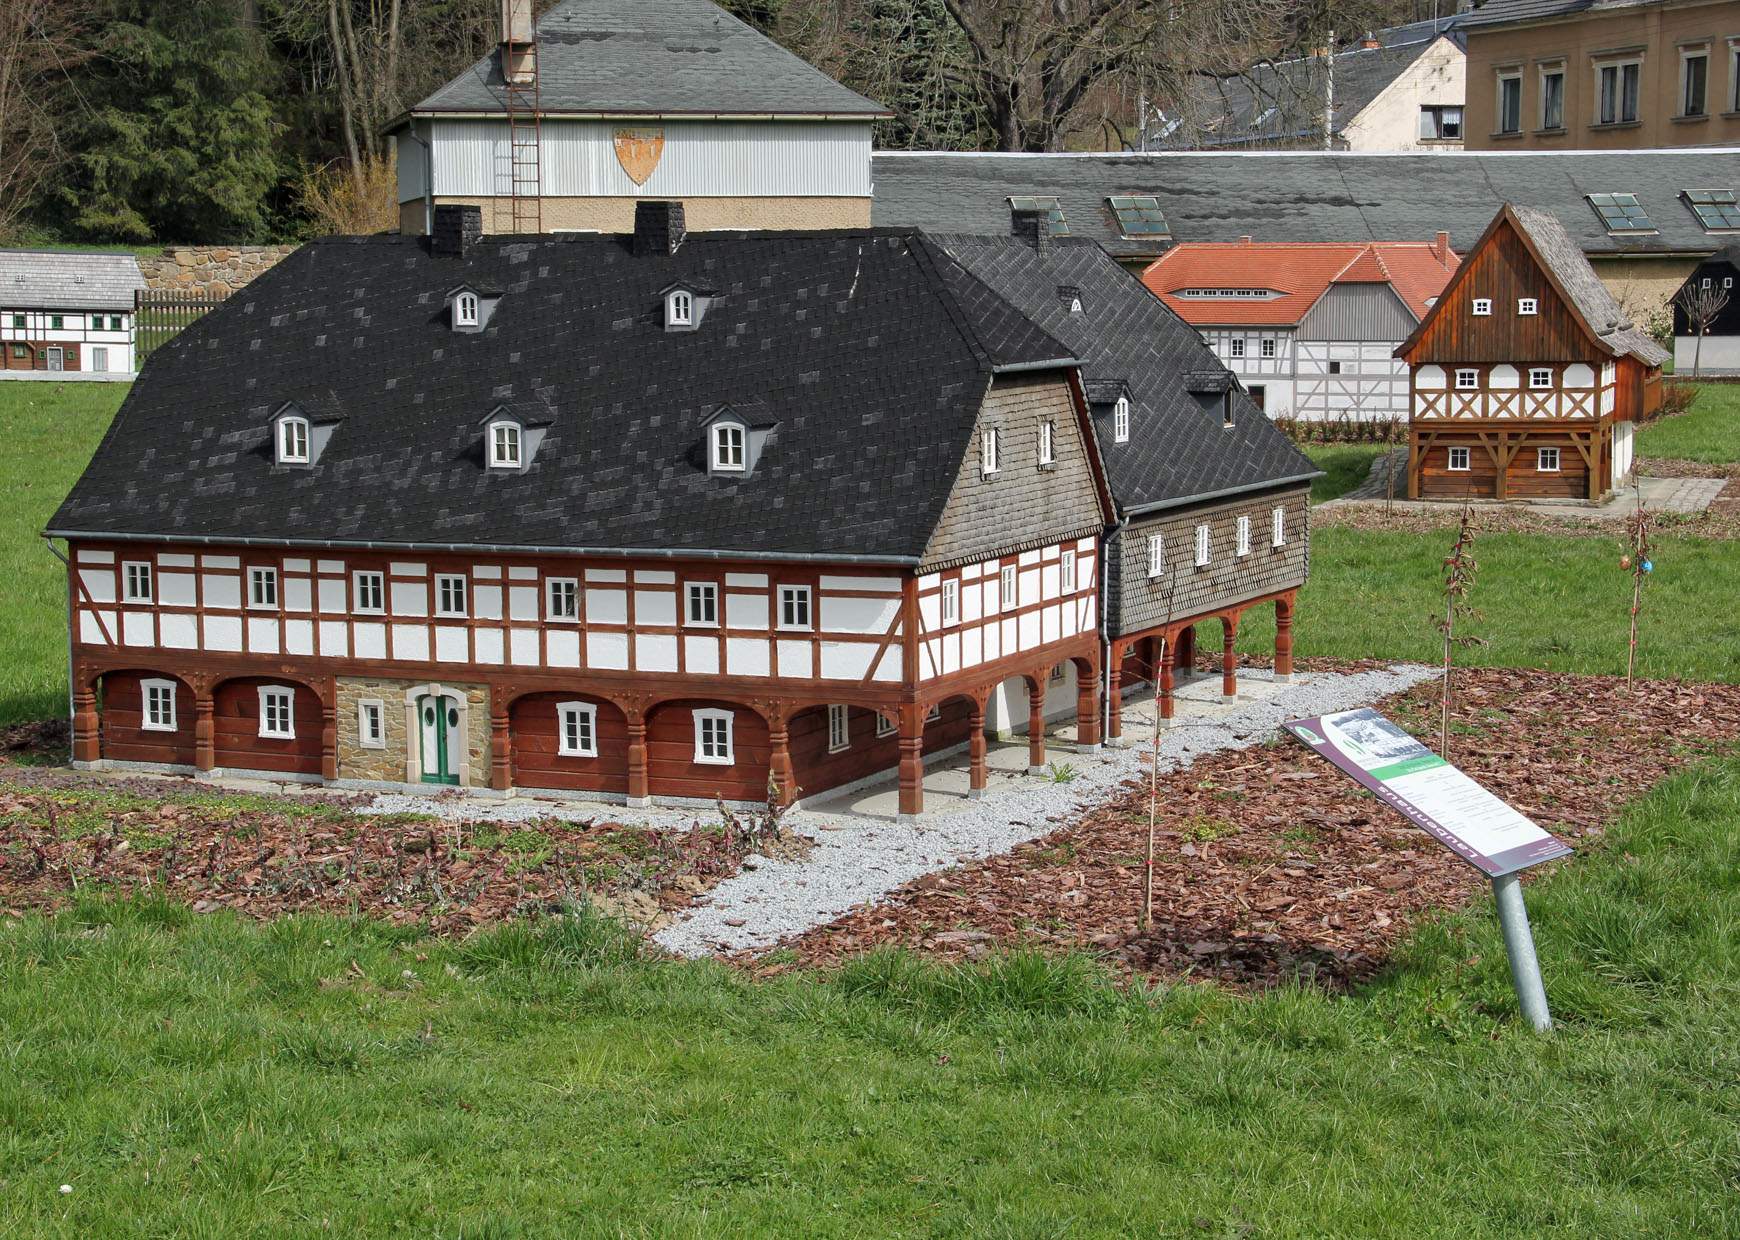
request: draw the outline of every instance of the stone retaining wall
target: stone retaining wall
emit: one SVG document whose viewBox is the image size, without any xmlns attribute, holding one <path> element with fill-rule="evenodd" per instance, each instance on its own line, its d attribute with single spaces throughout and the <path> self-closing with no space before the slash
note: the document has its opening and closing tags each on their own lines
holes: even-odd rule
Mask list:
<svg viewBox="0 0 1740 1240">
<path fill-rule="evenodd" d="M 268 246 L 188 246 L 167 248 L 158 258 L 140 258 L 139 264 L 147 286 L 153 289 L 175 289 L 204 292 L 225 297 L 258 277 L 298 247 L 293 245 Z"/>
</svg>

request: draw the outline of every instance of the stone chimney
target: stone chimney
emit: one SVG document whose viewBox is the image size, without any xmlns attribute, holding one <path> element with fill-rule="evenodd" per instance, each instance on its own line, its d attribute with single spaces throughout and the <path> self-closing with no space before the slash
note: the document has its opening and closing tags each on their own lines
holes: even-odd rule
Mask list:
<svg viewBox="0 0 1740 1240">
<path fill-rule="evenodd" d="M 632 252 L 637 256 L 656 254 L 670 255 L 676 252 L 686 237 L 684 205 L 679 201 L 642 200 L 636 203 Z"/>
<path fill-rule="evenodd" d="M 1049 251 L 1051 239 L 1049 211 L 1045 209 L 1017 208 L 1012 211 L 1012 233 L 1041 255 Z"/>
<path fill-rule="evenodd" d="M 431 249 L 434 254 L 455 257 L 465 257 L 482 235 L 482 208 L 476 205 L 438 204 L 434 207 Z"/>
<path fill-rule="evenodd" d="M 1375 50 L 1381 48 L 1381 41 L 1377 39 L 1374 33 L 1368 31 L 1363 37 L 1360 45 L 1363 50 Z"/>
<path fill-rule="evenodd" d="M 532 12 L 532 0 L 501 0 L 500 51 L 504 79 L 517 84 L 530 84 L 535 74 L 536 59 L 532 47 L 535 34 Z"/>
</svg>

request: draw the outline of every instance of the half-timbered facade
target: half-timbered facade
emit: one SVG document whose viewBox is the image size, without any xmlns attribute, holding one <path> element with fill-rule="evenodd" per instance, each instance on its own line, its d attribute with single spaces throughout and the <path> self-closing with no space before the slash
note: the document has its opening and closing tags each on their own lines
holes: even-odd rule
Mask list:
<svg viewBox="0 0 1740 1240">
<path fill-rule="evenodd" d="M 1552 498 L 1596 500 L 1624 483 L 1633 468 L 1633 425 L 1659 407 L 1663 349 L 1634 326 L 1553 215 L 1506 204 L 1465 260 L 1433 309 L 1395 353 L 1410 367 L 1412 404 L 1408 493 L 1413 498 Z"/>
<path fill-rule="evenodd" d="M 129 376 L 136 369 L 133 324 L 135 294 L 146 287 L 136 259 L 131 253 L 0 250 L 0 377 L 15 377 L 17 372 Z"/>
</svg>

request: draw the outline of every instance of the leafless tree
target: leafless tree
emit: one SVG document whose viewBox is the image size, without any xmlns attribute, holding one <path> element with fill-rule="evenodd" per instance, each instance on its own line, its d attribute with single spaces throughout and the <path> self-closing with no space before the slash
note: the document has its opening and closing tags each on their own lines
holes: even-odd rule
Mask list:
<svg viewBox="0 0 1740 1240">
<path fill-rule="evenodd" d="M 85 41 L 92 27 L 92 6 L 89 0 L 0 0 L 0 238 L 9 236 L 41 186 L 55 175 L 65 156 L 57 137 L 60 123 L 75 101 L 68 71 L 91 54 Z"/>
<path fill-rule="evenodd" d="M 1701 344 L 1710 327 L 1729 303 L 1730 295 L 1728 290 L 1716 284 L 1713 279 L 1706 278 L 1695 283 L 1689 279 L 1680 289 L 1673 300 L 1685 316 L 1695 338 L 1693 378 L 1699 375 L 1701 363 Z"/>
</svg>

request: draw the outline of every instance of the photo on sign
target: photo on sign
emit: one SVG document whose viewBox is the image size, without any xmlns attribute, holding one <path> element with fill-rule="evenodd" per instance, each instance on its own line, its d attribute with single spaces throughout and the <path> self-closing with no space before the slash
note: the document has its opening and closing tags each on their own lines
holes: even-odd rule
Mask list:
<svg viewBox="0 0 1740 1240">
<path fill-rule="evenodd" d="M 1371 708 L 1324 718 L 1324 725 L 1331 739 L 1346 753 L 1368 769 L 1414 758 L 1430 752 L 1428 748 L 1398 725 Z"/>
</svg>

